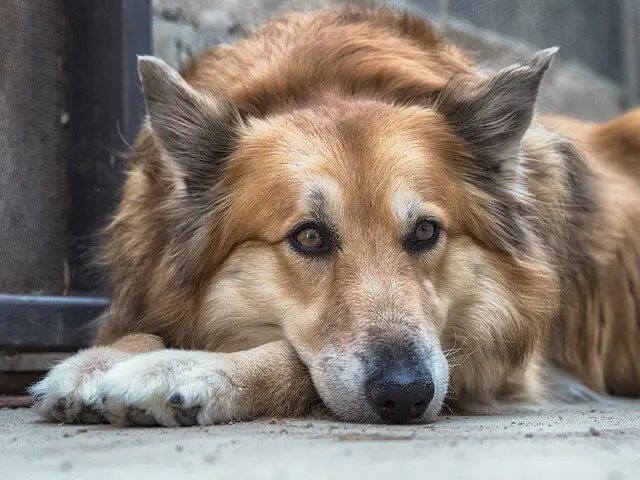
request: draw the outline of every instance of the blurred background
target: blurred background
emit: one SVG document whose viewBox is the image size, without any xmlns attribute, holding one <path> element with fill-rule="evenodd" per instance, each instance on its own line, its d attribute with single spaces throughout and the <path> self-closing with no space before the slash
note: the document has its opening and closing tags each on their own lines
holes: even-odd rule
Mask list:
<svg viewBox="0 0 640 480">
<path fill-rule="evenodd" d="M 178 68 L 201 48 L 238 39 L 267 18 L 284 11 L 312 9 L 343 2 L 331 0 L 2 0 L 0 7 L 0 393 L 19 393 L 52 362 L 91 340 L 93 320 L 108 302 L 108 291 L 102 286 L 100 270 L 90 264 L 98 233 L 115 207 L 126 161 L 123 155 L 132 143 L 144 112 L 136 70 L 136 54 L 154 53 Z M 587 120 L 607 120 L 640 101 L 640 0 L 399 0 L 389 3 L 421 12 L 432 19 L 439 32 L 468 51 L 485 68 L 497 68 L 537 49 L 557 45 L 562 49 L 546 79 L 540 110 L 566 114 Z"/>
</svg>

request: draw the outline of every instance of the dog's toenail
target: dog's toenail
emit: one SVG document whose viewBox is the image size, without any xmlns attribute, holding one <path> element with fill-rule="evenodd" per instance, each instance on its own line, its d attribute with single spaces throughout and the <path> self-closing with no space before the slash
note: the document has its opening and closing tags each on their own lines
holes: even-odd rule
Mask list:
<svg viewBox="0 0 640 480">
<path fill-rule="evenodd" d="M 171 395 L 168 400 L 168 404 L 172 406 L 182 407 L 185 403 L 185 400 L 182 394 L 176 392 Z"/>
</svg>

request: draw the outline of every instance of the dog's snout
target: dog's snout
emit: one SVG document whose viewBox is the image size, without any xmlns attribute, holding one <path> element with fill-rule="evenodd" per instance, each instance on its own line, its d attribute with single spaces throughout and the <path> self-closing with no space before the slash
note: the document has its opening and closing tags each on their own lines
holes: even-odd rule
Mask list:
<svg viewBox="0 0 640 480">
<path fill-rule="evenodd" d="M 394 423 L 406 423 L 423 415 L 434 396 L 434 385 L 431 375 L 427 373 L 417 375 L 401 372 L 388 371 L 369 381 L 367 390 L 370 403 L 378 414 L 383 422 Z"/>
</svg>

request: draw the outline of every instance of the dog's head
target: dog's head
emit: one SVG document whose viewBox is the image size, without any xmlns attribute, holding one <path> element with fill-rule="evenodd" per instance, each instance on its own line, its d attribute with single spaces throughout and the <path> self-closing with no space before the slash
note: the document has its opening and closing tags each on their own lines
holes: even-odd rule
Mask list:
<svg viewBox="0 0 640 480">
<path fill-rule="evenodd" d="M 258 118 L 244 115 L 235 107 L 194 89 L 165 63 L 149 57 L 140 58 L 140 71 L 149 113 L 149 128 L 161 153 L 165 178 L 170 178 L 171 192 L 164 205 L 183 217 L 181 232 L 176 232 L 175 275 L 205 286 L 204 302 L 219 344 L 244 345 L 285 337 L 308 367 L 322 400 L 338 415 L 346 420 L 398 422 L 434 420 L 448 394 L 461 397 L 497 394 L 496 388 L 519 390 L 545 328 L 542 316 L 553 300 L 546 297 L 554 283 L 536 251 L 536 237 L 527 224 L 528 195 L 520 143 L 530 124 L 540 81 L 553 53 L 546 50 L 487 79 L 453 78 L 429 105 L 391 104 L 375 100 L 346 98 L 327 89 L 305 105 Z"/>
</svg>

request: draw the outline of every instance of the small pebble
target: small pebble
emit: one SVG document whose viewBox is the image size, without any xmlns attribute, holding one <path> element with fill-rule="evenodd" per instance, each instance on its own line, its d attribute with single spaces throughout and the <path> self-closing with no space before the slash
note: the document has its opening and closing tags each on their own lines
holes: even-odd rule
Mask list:
<svg viewBox="0 0 640 480">
<path fill-rule="evenodd" d="M 177 453 L 178 452 L 182 452 L 184 449 L 184 447 L 180 445 L 176 445 L 175 449 Z"/>
<path fill-rule="evenodd" d="M 88 429 L 86 428 L 81 428 L 77 430 L 76 431 L 77 434 L 87 433 L 88 431 Z"/>
<path fill-rule="evenodd" d="M 596 437 L 601 435 L 601 432 L 595 428 L 594 427 L 590 427 L 589 431 L 590 435 Z"/>
<path fill-rule="evenodd" d="M 533 437 L 533 433 L 526 433 L 525 436 L 527 438 L 531 438 Z"/>
</svg>

